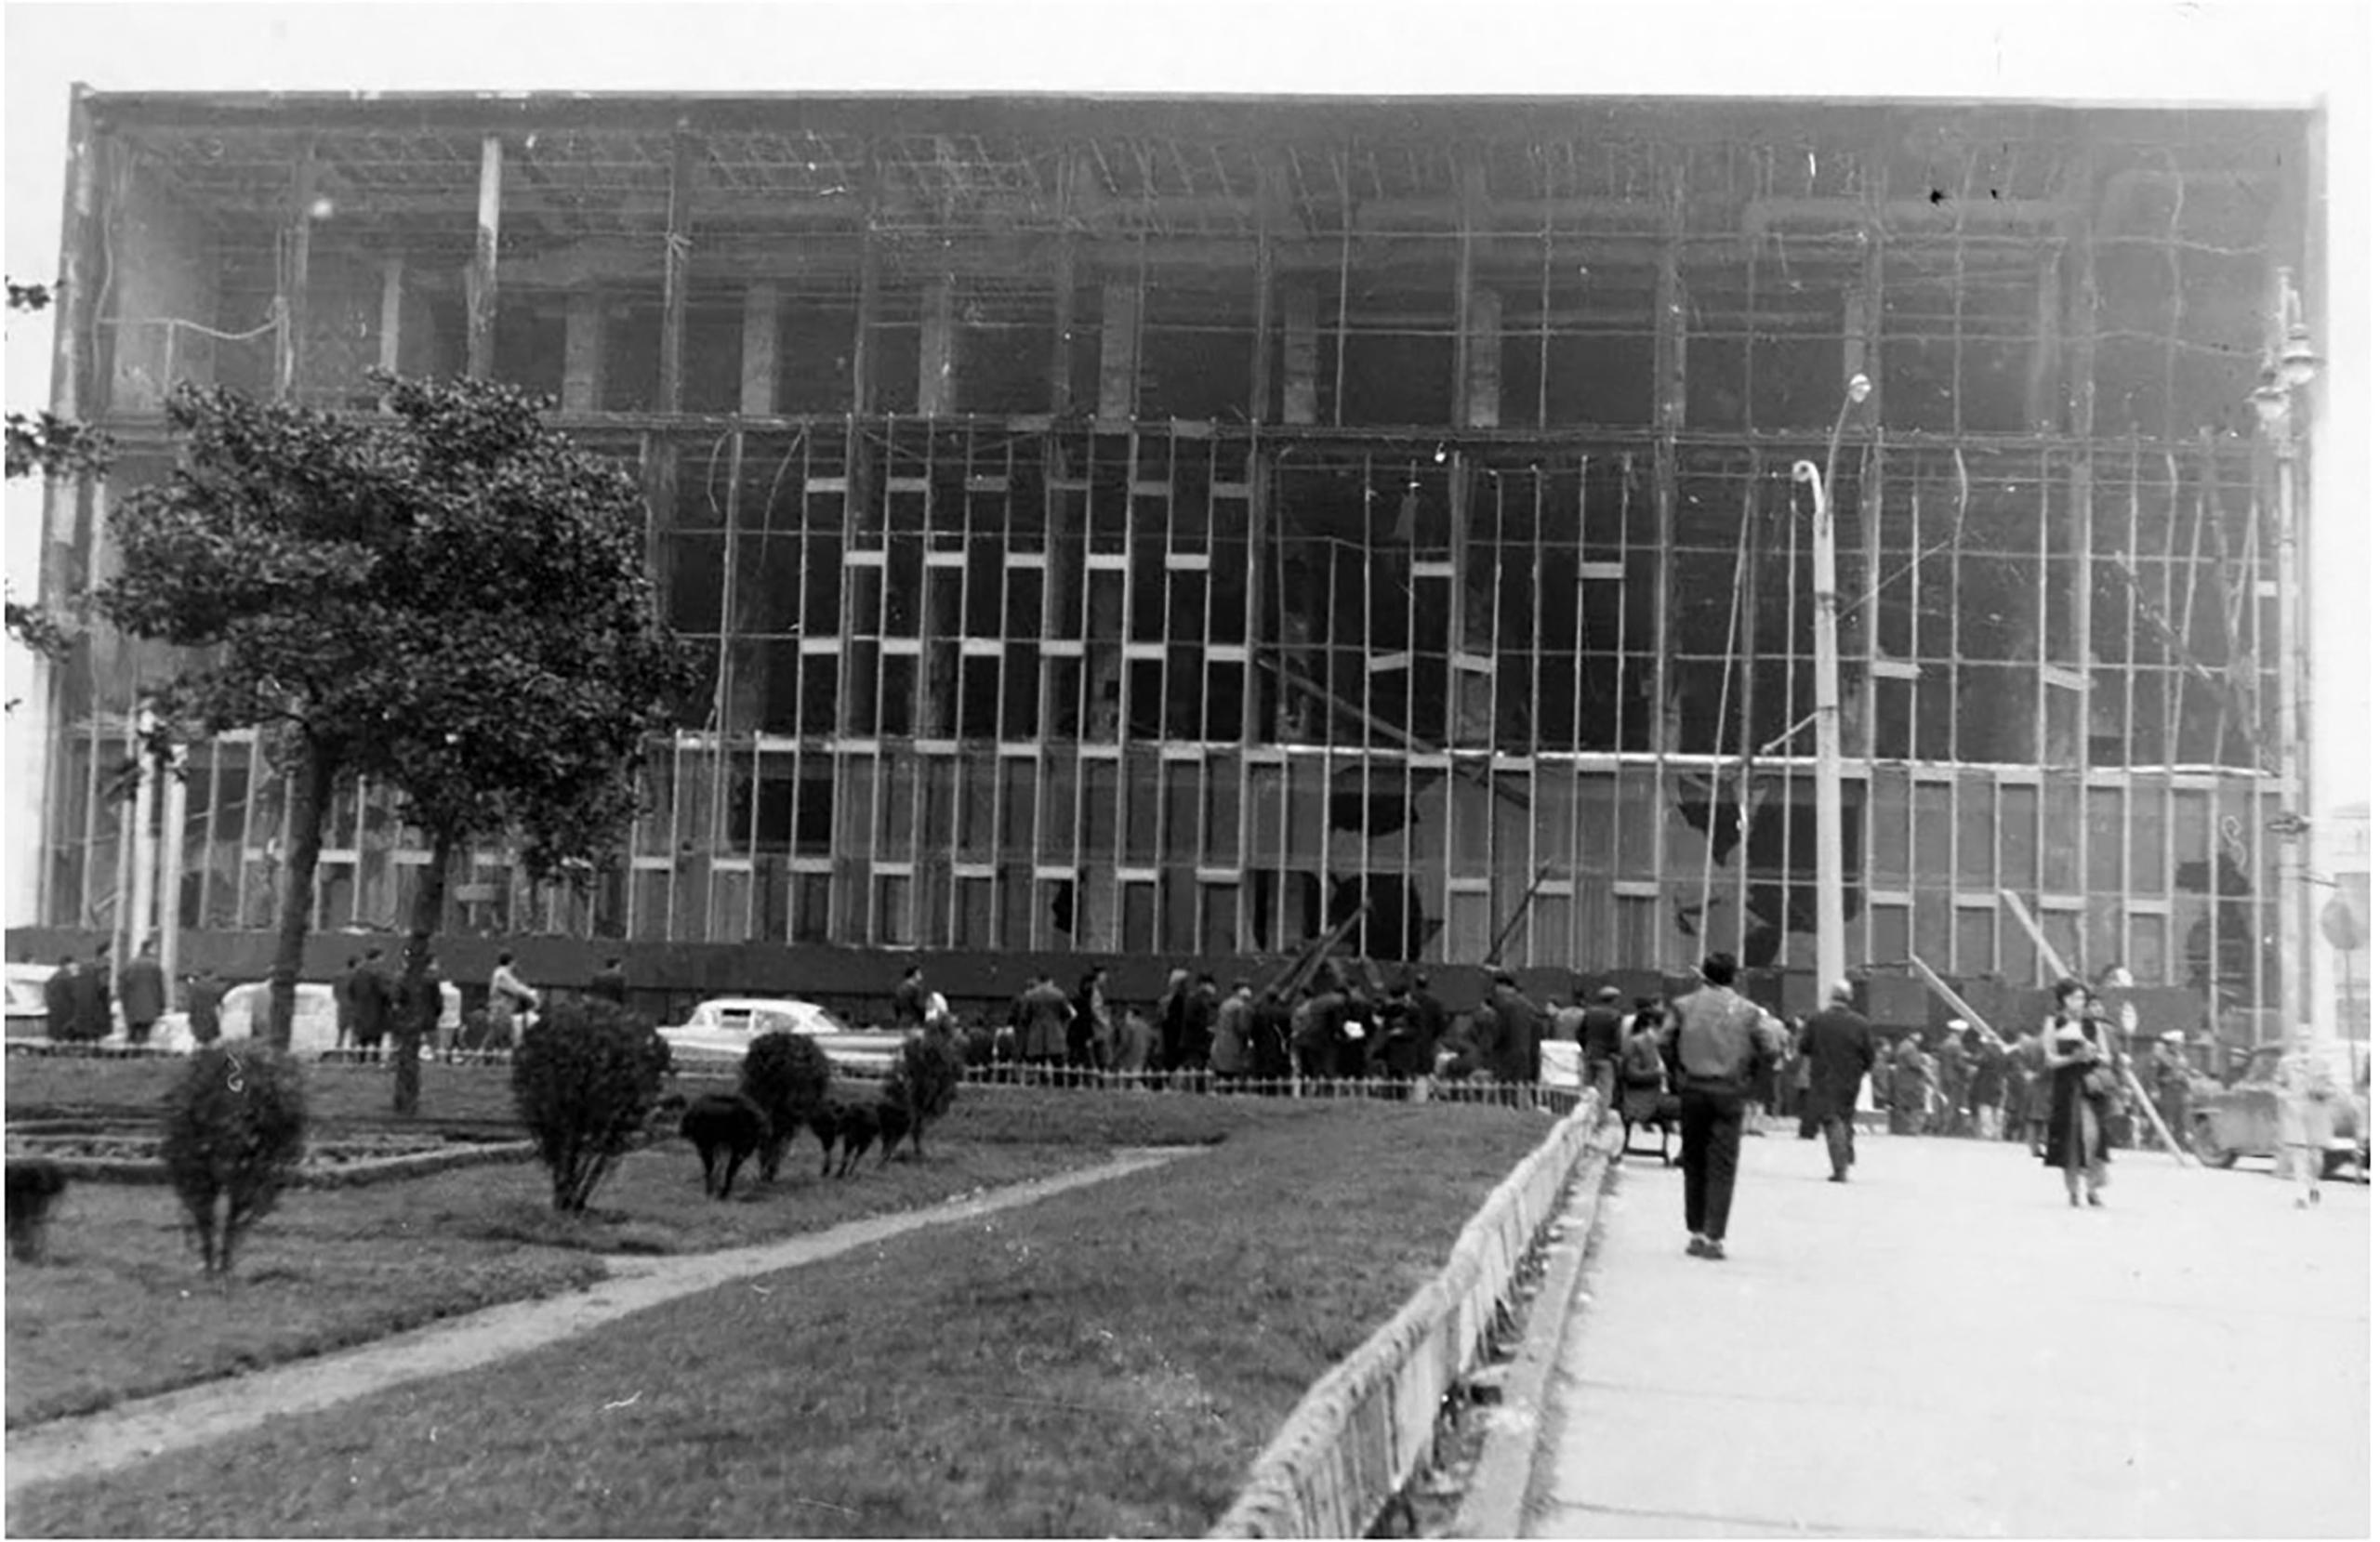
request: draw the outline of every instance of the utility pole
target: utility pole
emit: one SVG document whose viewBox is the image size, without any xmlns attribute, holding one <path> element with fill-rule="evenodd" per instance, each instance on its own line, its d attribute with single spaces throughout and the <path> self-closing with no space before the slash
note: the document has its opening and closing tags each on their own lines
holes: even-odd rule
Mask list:
<svg viewBox="0 0 2380 1542">
<path fill-rule="evenodd" d="M 1813 521 L 1813 620 L 1815 642 L 1816 824 L 1818 906 L 1817 926 L 1817 989 L 1821 1002 L 1835 982 L 1846 978 L 1840 705 L 1834 529 L 1831 496 L 1836 458 L 1850 410 L 1868 397 L 1871 384 L 1863 373 L 1850 377 L 1829 444 L 1824 473 L 1806 460 L 1794 463 L 1792 478 L 1812 487 L 1815 507 Z"/>
<path fill-rule="evenodd" d="M 2299 525 L 2302 435 L 2295 407 L 2320 370 L 2290 270 L 2278 269 L 2265 370 L 2251 398 L 2264 428 L 2269 453 L 2276 524 L 2277 615 L 2275 644 L 2280 665 L 2277 771 L 2282 811 L 2268 826 L 2278 837 L 2276 937 L 2281 961 L 2276 1008 L 2280 1038 L 2287 1038 L 2304 1027 L 2324 1039 L 2336 1035 L 2335 1002 L 2322 1000 L 2325 971 L 2315 967 L 2310 942 L 2315 933 L 2307 846 L 2318 814 L 2304 739 L 2308 673 L 2302 608 L 2306 588 Z"/>
</svg>

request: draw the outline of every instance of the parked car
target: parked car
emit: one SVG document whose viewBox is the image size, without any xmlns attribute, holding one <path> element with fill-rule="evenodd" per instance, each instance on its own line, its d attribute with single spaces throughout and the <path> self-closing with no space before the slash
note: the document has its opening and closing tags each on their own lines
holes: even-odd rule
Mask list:
<svg viewBox="0 0 2380 1542">
<path fill-rule="evenodd" d="M 2285 1045 L 2268 1042 L 2252 1049 L 2241 1074 L 2227 1087 L 2195 1081 L 2188 1138 L 2195 1153 L 2208 1166 L 2230 1167 L 2242 1156 L 2274 1156 L 2280 1150 L 2280 1117 L 2275 1075 Z M 2324 1175 L 2350 1164 L 2368 1175 L 2370 1134 L 2368 1049 L 2361 1046 L 2342 1042 L 2332 1045 L 2334 1080 L 2339 1095 L 2333 1100 L 2334 1128 L 2324 1161 Z"/>
<path fill-rule="evenodd" d="M 298 983 L 291 1034 L 291 1052 L 301 1059 L 319 1059 L 337 1047 L 337 987 L 329 982 L 301 982 Z M 270 1012 L 270 982 L 255 982 L 231 986 L 218 1009 L 221 1033 L 226 1040 L 260 1036 Z M 196 1048 L 186 1012 L 175 1011 L 163 1017 L 152 1031 L 151 1047 L 187 1054 Z M 457 1030 L 463 1021 L 461 991 L 451 982 L 442 982 L 441 1030 Z M 120 1022 L 106 1043 L 121 1047 L 125 1035 Z"/>
<path fill-rule="evenodd" d="M 6 967 L 6 1038 L 12 1040 L 25 1039 L 46 1040 L 48 1030 L 44 987 L 56 971 L 55 965 L 33 963 L 8 963 Z"/>
<path fill-rule="evenodd" d="M 766 1032 L 783 1031 L 816 1038 L 837 1070 L 859 1075 L 880 1076 L 892 1067 L 905 1035 L 899 1032 L 853 1029 L 822 1006 L 796 999 L 728 997 L 697 1004 L 686 1023 L 660 1028 L 661 1036 L 670 1045 L 674 1065 L 739 1063 L 754 1040 Z"/>
</svg>

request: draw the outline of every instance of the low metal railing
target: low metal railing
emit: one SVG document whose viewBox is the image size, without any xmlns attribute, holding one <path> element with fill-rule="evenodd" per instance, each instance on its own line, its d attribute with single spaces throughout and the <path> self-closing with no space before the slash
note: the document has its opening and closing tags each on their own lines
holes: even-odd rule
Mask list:
<svg viewBox="0 0 2380 1542">
<path fill-rule="evenodd" d="M 1446 1268 L 1371 1338 L 1311 1388 L 1253 1466 L 1236 1499 L 1209 1535 L 1218 1537 L 1366 1535 L 1387 1505 L 1413 1479 L 1435 1451 L 1442 1399 L 1481 1360 L 1525 1259 L 1558 1206 L 1566 1184 L 1601 1122 L 1601 1100 L 1592 1092 L 1574 1092 L 1571 1111 L 1490 1196 L 1458 1238 Z"/>
</svg>

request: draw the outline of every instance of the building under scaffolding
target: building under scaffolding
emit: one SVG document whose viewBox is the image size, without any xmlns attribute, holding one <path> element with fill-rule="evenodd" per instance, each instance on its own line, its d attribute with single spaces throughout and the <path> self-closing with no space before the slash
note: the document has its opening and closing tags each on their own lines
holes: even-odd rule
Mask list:
<svg viewBox="0 0 2380 1542">
<path fill-rule="evenodd" d="M 52 495 L 44 586 L 65 600 L 105 573 L 104 499 L 168 471 L 162 394 L 184 377 L 370 413 L 367 368 L 490 374 L 553 395 L 560 422 L 641 477 L 668 620 L 706 647 L 711 686 L 650 758 L 653 802 L 618 869 L 582 890 L 532 888 L 500 850 L 473 852 L 450 890 L 450 930 L 676 944 L 752 944 L 1213 957 L 1292 944 L 1370 901 L 1359 942 L 1376 959 L 1477 960 L 1538 883 L 1504 956 L 1526 966 L 1677 968 L 1712 945 L 1806 970 L 1815 907 L 1810 501 L 1789 468 L 1824 457 L 1853 373 L 1877 388 L 1847 418 L 1837 469 L 1851 961 L 2034 982 L 2033 916 L 2068 961 L 2244 1007 L 2271 1001 L 2289 698 L 2303 446 L 2276 447 L 2248 403 L 2320 244 L 2307 197 L 2320 126 L 2308 113 L 1720 102 L 99 95 L 74 102 L 56 404 L 103 420 L 122 448 L 108 489 Z M 99 636 L 50 682 L 44 918 L 103 929 L 147 839 L 178 853 L 159 889 L 202 938 L 270 926 L 284 802 L 258 745 L 239 733 L 194 746 L 176 795 L 112 805 L 147 656 Z M 342 795 L 322 860 L 317 927 L 402 928 L 425 852 L 377 789 Z"/>
</svg>

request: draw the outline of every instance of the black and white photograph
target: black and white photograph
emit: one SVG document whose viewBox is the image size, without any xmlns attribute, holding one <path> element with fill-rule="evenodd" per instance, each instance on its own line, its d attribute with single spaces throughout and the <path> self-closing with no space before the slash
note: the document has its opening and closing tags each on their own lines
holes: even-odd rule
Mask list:
<svg viewBox="0 0 2380 1542">
<path fill-rule="evenodd" d="M 12 1536 L 2356 1537 L 2372 1535 L 2373 16 L 2352 0 L 1690 1 L 804 0 L 602 4 L 11 2 L 6 6 L 7 602 L 0 687 L 7 1204 L 5 1529 Z"/>
</svg>

